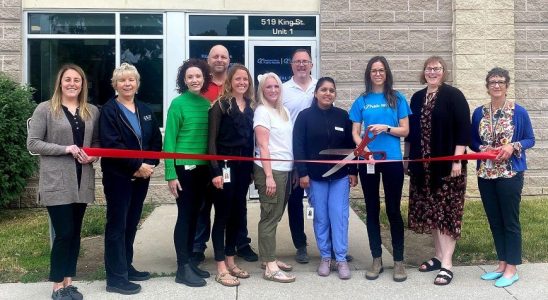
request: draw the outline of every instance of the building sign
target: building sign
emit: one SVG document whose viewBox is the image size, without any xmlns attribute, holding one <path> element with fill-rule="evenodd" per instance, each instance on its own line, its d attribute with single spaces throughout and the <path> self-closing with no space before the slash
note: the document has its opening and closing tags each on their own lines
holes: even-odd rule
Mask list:
<svg viewBox="0 0 548 300">
<path fill-rule="evenodd" d="M 260 36 L 269 37 L 273 36 L 284 37 L 316 37 L 316 16 L 249 16 L 249 36 Z"/>
<path fill-rule="evenodd" d="M 283 82 L 290 80 L 292 75 L 291 64 L 291 56 L 296 49 L 304 48 L 310 51 L 310 46 L 296 46 L 254 46 L 254 70 L 255 84 L 257 84 L 257 75 L 269 72 L 273 72 L 277 74 Z"/>
</svg>

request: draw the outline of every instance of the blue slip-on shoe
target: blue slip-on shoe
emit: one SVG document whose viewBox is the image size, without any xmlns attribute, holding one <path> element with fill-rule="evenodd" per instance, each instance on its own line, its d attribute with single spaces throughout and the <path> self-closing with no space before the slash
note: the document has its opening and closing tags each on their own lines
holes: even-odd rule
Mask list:
<svg viewBox="0 0 548 300">
<path fill-rule="evenodd" d="M 505 277 L 501 277 L 495 282 L 495 286 L 498 287 L 507 287 L 518 281 L 519 277 L 517 273 L 516 274 L 512 276 L 513 277 L 509 279 Z"/>
<path fill-rule="evenodd" d="M 482 274 L 481 277 L 482 280 L 495 280 L 501 278 L 503 274 L 503 272 L 489 272 Z"/>
</svg>

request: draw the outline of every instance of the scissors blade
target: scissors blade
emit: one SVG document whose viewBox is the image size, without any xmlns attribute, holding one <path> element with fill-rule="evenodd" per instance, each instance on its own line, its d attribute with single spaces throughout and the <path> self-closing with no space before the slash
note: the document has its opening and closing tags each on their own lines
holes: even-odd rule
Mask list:
<svg viewBox="0 0 548 300">
<path fill-rule="evenodd" d="M 326 149 L 319 152 L 320 155 L 343 155 L 345 156 L 349 154 L 354 152 L 354 149 Z"/>
<path fill-rule="evenodd" d="M 323 177 L 327 177 L 336 172 L 340 169 L 345 165 L 347 164 L 356 157 L 352 151 L 350 154 L 349 154 L 344 158 L 343 159 L 344 162 L 340 162 L 338 163 L 325 173 L 321 176 Z M 347 161 L 349 162 L 346 162 Z"/>
</svg>

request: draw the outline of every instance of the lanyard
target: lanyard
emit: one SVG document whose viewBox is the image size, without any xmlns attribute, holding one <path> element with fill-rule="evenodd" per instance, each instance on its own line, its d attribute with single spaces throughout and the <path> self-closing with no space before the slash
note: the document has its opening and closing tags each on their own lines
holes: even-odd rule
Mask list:
<svg viewBox="0 0 548 300">
<path fill-rule="evenodd" d="M 490 126 L 492 142 L 492 146 L 495 147 L 496 147 L 496 131 L 499 121 L 501 118 L 502 117 L 497 118 L 495 123 L 493 124 L 494 115 L 493 112 L 493 106 L 491 102 L 490 107 Z M 506 99 L 502 107 L 500 109 L 502 114 L 506 106 L 507 101 Z"/>
</svg>

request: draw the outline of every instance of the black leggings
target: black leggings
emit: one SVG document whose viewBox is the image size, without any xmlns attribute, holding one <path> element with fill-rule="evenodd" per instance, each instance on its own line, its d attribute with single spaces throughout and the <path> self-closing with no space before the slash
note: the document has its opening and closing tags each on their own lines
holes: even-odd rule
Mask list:
<svg viewBox="0 0 548 300">
<path fill-rule="evenodd" d="M 236 253 L 236 239 L 238 230 L 246 221 L 247 216 L 246 201 L 246 197 L 249 185 L 251 182 L 252 166 L 253 162 L 228 162 L 231 174 L 231 182 L 223 184 L 223 189 L 215 191 L 214 202 L 215 211 L 214 224 L 212 230 L 212 237 L 215 259 L 217 261 L 223 261 L 225 256 L 234 256 Z M 226 243 L 225 240 L 225 233 L 226 235 Z"/>
<path fill-rule="evenodd" d="M 83 203 L 74 203 L 65 205 L 47 206 L 48 213 L 54 230 L 55 236 L 50 257 L 50 271 L 49 280 L 53 282 L 62 282 L 65 277 L 73 277 L 76 273 L 76 268 L 80 247 L 80 236 L 83 218 L 86 210 L 87 204 Z"/>
<path fill-rule="evenodd" d="M 178 266 L 181 266 L 189 262 L 189 258 L 192 253 L 197 221 L 200 208 L 204 203 L 209 182 L 210 182 L 208 165 L 198 165 L 194 170 L 185 170 L 185 166 L 176 166 L 176 172 L 182 191 L 179 191 L 179 196 L 176 200 L 178 211 L 177 219 L 173 235 L 177 259 Z"/>
<path fill-rule="evenodd" d="M 366 206 L 366 225 L 368 234 L 371 253 L 374 258 L 382 257 L 382 253 L 379 216 L 380 214 L 380 198 L 379 193 L 381 173 L 385 197 L 386 213 L 389 219 L 394 261 L 402 261 L 404 254 L 404 225 L 400 210 L 401 198 L 404 176 L 402 162 L 388 162 L 386 163 L 375 164 L 375 174 L 367 174 L 366 165 L 361 164 L 359 167 L 359 173 Z"/>
</svg>

